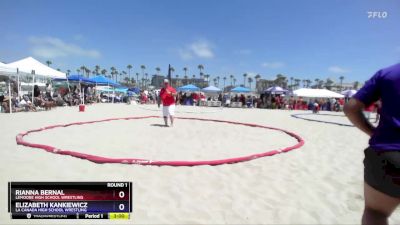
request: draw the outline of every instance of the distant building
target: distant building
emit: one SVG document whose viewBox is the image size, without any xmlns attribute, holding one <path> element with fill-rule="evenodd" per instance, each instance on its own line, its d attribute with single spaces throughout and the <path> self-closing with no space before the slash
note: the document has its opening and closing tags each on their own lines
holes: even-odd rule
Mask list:
<svg viewBox="0 0 400 225">
<path fill-rule="evenodd" d="M 166 80 L 166 77 L 162 75 L 153 75 L 151 81 L 151 85 L 155 87 L 156 88 L 161 88 L 163 84 L 164 80 L 165 78 Z"/>
<path fill-rule="evenodd" d="M 192 84 L 200 88 L 203 88 L 208 86 L 208 82 L 203 79 L 199 78 L 186 78 L 188 79 L 182 78 L 172 78 L 172 85 L 176 87 L 184 86 L 185 85 Z"/>
<path fill-rule="evenodd" d="M 203 88 L 208 86 L 208 82 L 201 78 L 186 78 L 188 79 L 182 78 L 171 78 L 171 82 L 170 80 L 171 85 L 175 87 L 179 87 L 184 85 L 191 84 L 195 85 L 200 88 Z M 164 79 L 168 78 L 167 77 L 162 75 L 153 75 L 151 81 L 151 85 L 155 87 L 156 88 L 161 88 L 163 85 Z"/>
<path fill-rule="evenodd" d="M 353 89 L 358 90 L 361 86 L 359 82 L 354 82 L 350 83 L 345 83 L 339 84 L 341 83 L 336 83 L 332 84 L 331 88 L 329 88 L 333 91 L 338 92 L 345 90 L 348 90 Z"/>
</svg>

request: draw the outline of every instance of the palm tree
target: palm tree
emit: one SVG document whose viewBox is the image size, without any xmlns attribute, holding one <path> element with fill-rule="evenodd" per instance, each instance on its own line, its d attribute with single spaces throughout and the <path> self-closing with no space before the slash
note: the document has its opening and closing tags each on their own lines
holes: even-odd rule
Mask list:
<svg viewBox="0 0 400 225">
<path fill-rule="evenodd" d="M 142 84 L 143 86 L 144 76 L 144 72 L 146 68 L 146 66 L 145 65 L 141 65 L 140 67 L 142 70 Z"/>
<path fill-rule="evenodd" d="M 188 68 L 186 67 L 184 67 L 183 70 L 185 73 L 185 77 L 187 74 Z"/>
<path fill-rule="evenodd" d="M 194 75 L 193 73 L 192 78 L 195 79 L 196 77 L 195 73 Z"/>
<path fill-rule="evenodd" d="M 170 68 L 171 76 L 172 76 L 175 71 L 174 67 L 171 66 Z"/>
<path fill-rule="evenodd" d="M 233 78 L 233 86 L 235 86 L 236 82 L 236 78 Z"/>
<path fill-rule="evenodd" d="M 294 78 L 295 84 L 295 85 L 298 89 L 300 85 L 300 81 L 302 80 L 296 78 L 295 80 Z"/>
<path fill-rule="evenodd" d="M 67 76 L 69 76 L 71 71 L 71 70 L 68 69 L 67 72 Z"/>
<path fill-rule="evenodd" d="M 204 75 L 204 76 L 207 82 L 208 87 L 209 85 L 209 79 L 210 75 L 208 74 Z"/>
<path fill-rule="evenodd" d="M 215 78 L 213 79 L 214 85 L 215 86 L 217 86 L 217 79 Z"/>
<path fill-rule="evenodd" d="M 141 83 L 142 81 L 141 85 L 143 89 L 144 88 L 144 84 L 145 80 L 142 76 Z"/>
<path fill-rule="evenodd" d="M 48 66 L 49 68 L 52 63 L 50 60 L 47 60 L 46 63 Z"/>
<path fill-rule="evenodd" d="M 250 88 L 251 91 L 251 85 L 253 81 L 253 79 L 254 78 L 250 77 L 249 76 L 248 81 Z"/>
<path fill-rule="evenodd" d="M 80 69 L 75 70 L 77 71 L 78 75 L 80 74 Z"/>
<path fill-rule="evenodd" d="M 128 64 L 127 66 L 128 72 L 128 77 L 130 81 L 130 70 L 133 68 L 132 65 Z"/>
<path fill-rule="evenodd" d="M 310 88 L 312 81 L 309 79 L 306 80 L 307 86 L 307 88 Z"/>
<path fill-rule="evenodd" d="M 179 86 L 179 80 L 178 82 L 179 75 L 177 73 L 176 78 L 175 86 Z"/>
<path fill-rule="evenodd" d="M 145 88 L 147 88 L 148 74 L 149 73 L 145 73 Z"/>
<path fill-rule="evenodd" d="M 126 71 L 122 71 L 122 76 L 124 76 L 124 81 L 125 79 L 127 76 L 126 77 L 127 73 Z M 129 79 L 129 78 L 128 77 L 128 79 Z"/>
<path fill-rule="evenodd" d="M 158 76 L 161 70 L 160 67 L 156 67 L 155 69 L 157 73 Z"/>
<path fill-rule="evenodd" d="M 258 84 L 257 86 L 259 79 L 260 81 L 261 75 L 259 74 L 258 73 L 255 77 L 256 82 L 256 86 L 255 89 L 258 90 Z"/>
<path fill-rule="evenodd" d="M 293 89 L 293 82 L 294 78 L 292 77 L 290 77 L 290 87 L 292 91 Z"/>
<path fill-rule="evenodd" d="M 135 86 L 137 86 L 136 82 L 134 78 L 131 78 L 130 80 L 131 84 L 135 84 Z"/>
<path fill-rule="evenodd" d="M 320 79 L 317 78 L 313 81 L 315 81 L 315 87 L 318 88 L 319 88 L 318 84 L 319 84 Z"/>
<path fill-rule="evenodd" d="M 87 68 L 86 68 L 85 72 L 86 70 L 86 76 L 89 77 L 90 77 L 90 74 L 91 70 Z"/>
<path fill-rule="evenodd" d="M 275 80 L 275 84 L 280 86 L 284 88 L 286 88 L 284 87 L 288 85 L 285 85 L 285 82 L 287 82 L 286 77 L 281 74 L 277 74 L 277 78 Z"/>
<path fill-rule="evenodd" d="M 98 75 L 100 70 L 100 66 L 98 65 L 95 66 L 95 70 L 94 70 L 96 75 Z"/>
<path fill-rule="evenodd" d="M 324 81 L 323 80 L 319 80 L 318 83 L 318 87 L 321 88 L 322 88 L 323 84 L 324 86 Z"/>
<path fill-rule="evenodd" d="M 218 76 L 216 77 L 217 81 L 217 85 L 219 85 L 217 87 L 219 88 L 220 77 Z"/>
<path fill-rule="evenodd" d="M 233 81 L 234 75 L 230 75 L 230 81 L 232 87 L 233 85 Z"/>
<path fill-rule="evenodd" d="M 244 80 L 244 86 L 245 88 L 246 81 L 246 77 L 249 75 L 246 73 L 243 74 Z"/>
<path fill-rule="evenodd" d="M 341 92 L 343 88 L 343 84 L 344 76 L 341 76 L 339 77 L 340 81 L 340 90 Z"/>
<path fill-rule="evenodd" d="M 227 77 L 225 75 L 223 78 L 223 91 L 225 91 L 225 84 Z"/>
<path fill-rule="evenodd" d="M 130 81 L 131 80 L 127 77 L 124 77 L 124 80 L 127 85 Z"/>
<path fill-rule="evenodd" d="M 184 80 L 185 78 L 185 85 L 188 84 L 188 77 L 185 73 Z"/>
<path fill-rule="evenodd" d="M 119 79 L 121 83 L 123 80 L 124 71 L 123 71 L 119 73 L 120 79 Z M 117 75 L 118 75 L 118 74 L 117 73 Z"/>
<path fill-rule="evenodd" d="M 86 69 L 86 67 L 84 65 L 80 67 L 81 71 L 82 71 L 82 75 L 85 75 Z"/>
<path fill-rule="evenodd" d="M 202 76 L 202 71 L 204 70 L 204 66 L 201 64 L 199 64 L 197 68 L 199 69 L 200 73 L 199 72 L 200 76 Z"/>
<path fill-rule="evenodd" d="M 331 90 L 332 85 L 334 82 L 329 78 L 327 78 L 325 85 L 328 90 Z"/>
<path fill-rule="evenodd" d="M 116 75 L 116 69 L 113 65 L 110 69 L 111 71 L 111 76 L 113 80 L 114 78 L 115 73 Z"/>
<path fill-rule="evenodd" d="M 102 71 L 101 69 L 101 74 L 104 75 L 106 75 L 107 71 L 108 70 L 104 69 Z"/>
<path fill-rule="evenodd" d="M 137 77 L 136 82 L 138 86 L 139 84 L 139 73 L 136 73 L 136 79 Z"/>
</svg>

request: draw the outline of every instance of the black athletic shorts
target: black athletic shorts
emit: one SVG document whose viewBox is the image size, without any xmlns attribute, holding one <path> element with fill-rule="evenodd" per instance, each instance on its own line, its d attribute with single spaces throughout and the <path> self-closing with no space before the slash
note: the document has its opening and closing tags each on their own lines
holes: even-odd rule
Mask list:
<svg viewBox="0 0 400 225">
<path fill-rule="evenodd" d="M 400 151 L 392 151 L 378 152 L 369 147 L 364 151 L 365 155 L 364 164 L 364 181 L 371 186 L 377 190 L 386 194 L 393 197 L 400 197 Z"/>
</svg>

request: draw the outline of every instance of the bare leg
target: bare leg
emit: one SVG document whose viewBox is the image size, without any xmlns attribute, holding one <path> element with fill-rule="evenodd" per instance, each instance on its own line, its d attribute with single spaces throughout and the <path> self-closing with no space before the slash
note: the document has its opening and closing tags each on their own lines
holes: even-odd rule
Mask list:
<svg viewBox="0 0 400 225">
<path fill-rule="evenodd" d="M 168 119 L 165 115 L 163 118 L 164 118 L 165 126 L 168 126 Z"/>
<path fill-rule="evenodd" d="M 364 183 L 365 208 L 362 220 L 362 224 L 365 225 L 373 224 L 376 225 L 384 225 L 388 224 L 388 218 L 400 203 L 400 199 L 389 196 L 377 190 L 370 186 L 366 183 Z"/>
<path fill-rule="evenodd" d="M 174 118 L 171 114 L 170 116 L 171 125 L 172 127 L 174 122 Z"/>
</svg>

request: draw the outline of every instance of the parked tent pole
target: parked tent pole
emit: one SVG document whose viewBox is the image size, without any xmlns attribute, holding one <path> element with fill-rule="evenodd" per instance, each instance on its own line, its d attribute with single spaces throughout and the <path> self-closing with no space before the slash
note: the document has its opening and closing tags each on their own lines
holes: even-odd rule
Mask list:
<svg viewBox="0 0 400 225">
<path fill-rule="evenodd" d="M 11 91 L 11 75 L 9 75 L 8 89 L 9 95 L 9 113 L 12 114 L 12 101 L 11 96 L 12 98 Z"/>
<path fill-rule="evenodd" d="M 68 93 L 71 94 L 70 92 L 71 92 L 69 81 L 68 76 L 66 76 L 67 83 L 68 89 Z"/>
<path fill-rule="evenodd" d="M 85 103 L 85 98 L 84 100 L 85 95 L 85 91 L 83 87 L 82 91 L 83 95 L 82 93 L 82 100 L 83 106 Z"/>
<path fill-rule="evenodd" d="M 112 99 L 112 103 L 114 103 L 115 93 L 115 87 L 113 87 L 113 94 Z"/>
<path fill-rule="evenodd" d="M 83 100 L 82 99 L 83 95 L 83 91 L 81 83 L 81 79 L 79 77 L 79 90 L 81 103 L 82 105 Z"/>
<path fill-rule="evenodd" d="M 35 79 L 35 70 L 31 70 L 33 71 L 31 72 L 33 81 L 32 86 L 32 103 L 34 106 L 34 93 Z"/>
<path fill-rule="evenodd" d="M 20 100 L 20 79 L 19 70 L 17 67 L 17 92 L 18 100 Z"/>
</svg>

